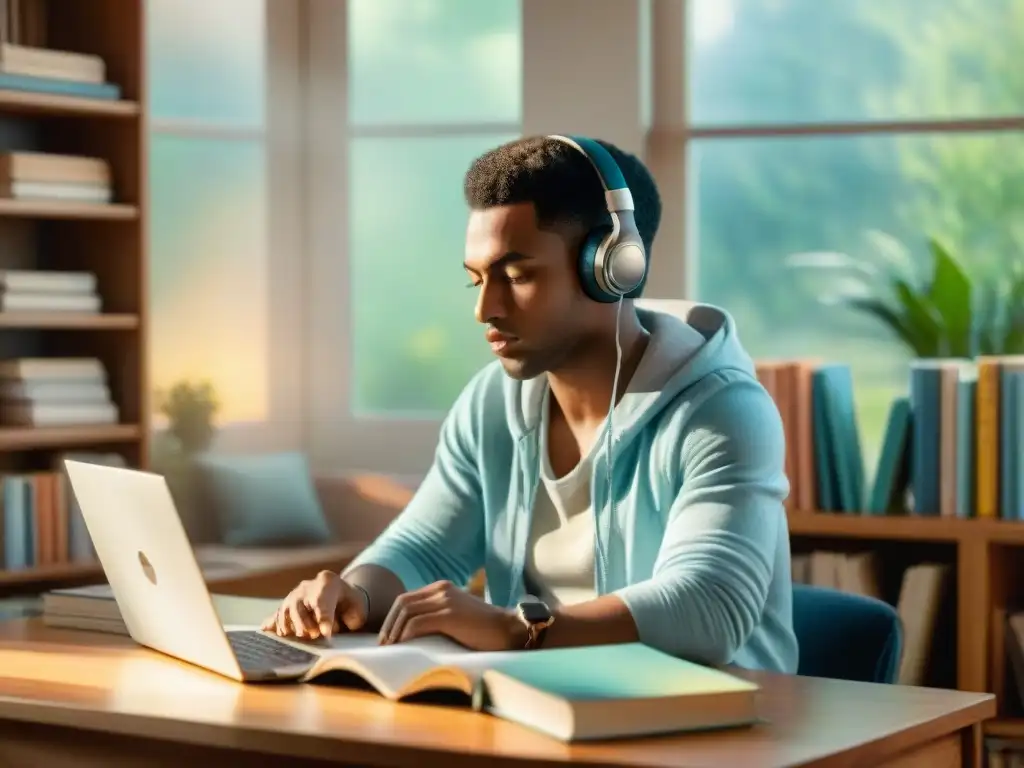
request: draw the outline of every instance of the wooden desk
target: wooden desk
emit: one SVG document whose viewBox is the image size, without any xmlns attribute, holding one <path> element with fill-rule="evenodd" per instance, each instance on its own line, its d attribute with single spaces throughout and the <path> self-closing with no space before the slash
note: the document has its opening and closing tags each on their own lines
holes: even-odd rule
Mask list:
<svg viewBox="0 0 1024 768">
<path fill-rule="evenodd" d="M 36 619 L 0 623 L 0 765 L 90 768 L 104 766 L 252 765 L 260 768 L 341 765 L 422 766 L 535 765 L 708 766 L 712 768 L 802 766 L 980 767 L 980 721 L 996 714 L 993 695 L 757 674 L 748 675 L 763 686 L 762 711 L 769 723 L 744 729 L 603 744 L 566 745 L 516 725 L 465 709 L 425 704 L 392 704 L 374 694 L 316 685 L 241 685 L 135 646 L 128 638 L 46 628 Z"/>
</svg>

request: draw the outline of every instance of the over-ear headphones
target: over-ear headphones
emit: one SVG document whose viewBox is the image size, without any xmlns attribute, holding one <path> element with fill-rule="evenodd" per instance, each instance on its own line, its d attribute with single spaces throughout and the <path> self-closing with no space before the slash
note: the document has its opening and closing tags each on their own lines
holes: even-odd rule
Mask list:
<svg viewBox="0 0 1024 768">
<path fill-rule="evenodd" d="M 635 223 L 633 198 L 621 170 L 610 153 L 596 140 L 577 136 L 550 135 L 548 138 L 563 142 L 579 151 L 590 161 L 604 189 L 607 208 L 613 225 L 596 228 L 587 233 L 579 254 L 578 270 L 582 286 L 587 295 L 597 301 L 607 303 L 617 302 L 623 297 L 632 298 L 631 294 L 642 286 L 646 272 L 647 260 L 644 245 Z"/>
</svg>

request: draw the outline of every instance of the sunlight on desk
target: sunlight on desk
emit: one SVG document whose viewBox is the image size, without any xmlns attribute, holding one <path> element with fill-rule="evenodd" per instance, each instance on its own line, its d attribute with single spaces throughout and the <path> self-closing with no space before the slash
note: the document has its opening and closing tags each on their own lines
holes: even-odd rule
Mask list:
<svg viewBox="0 0 1024 768">
<path fill-rule="evenodd" d="M 236 720 L 241 706 L 243 686 L 201 669 L 192 669 L 169 660 L 140 658 L 128 660 L 119 665 L 109 698 L 110 709 L 138 715 L 212 722 L 230 722 Z"/>
</svg>

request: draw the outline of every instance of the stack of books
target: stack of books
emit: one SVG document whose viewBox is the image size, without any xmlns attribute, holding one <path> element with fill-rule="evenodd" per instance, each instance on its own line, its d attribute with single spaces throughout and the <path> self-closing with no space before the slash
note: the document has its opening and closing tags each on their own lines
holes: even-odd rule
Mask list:
<svg viewBox="0 0 1024 768">
<path fill-rule="evenodd" d="M 120 98 L 121 90 L 116 84 L 107 82 L 107 69 L 103 57 L 94 54 L 53 49 L 45 46 L 47 20 L 45 3 L 40 0 L 0 0 L 0 89 L 44 93 L 96 99 L 115 100 Z"/>
<path fill-rule="evenodd" d="M 18 358 L 0 361 L 0 422 L 8 426 L 31 427 L 113 424 L 119 422 L 119 410 L 112 400 L 104 366 L 98 358 Z"/>
<path fill-rule="evenodd" d="M 42 603 L 42 620 L 48 626 L 127 635 L 128 631 L 110 585 L 100 584 L 67 588 L 60 588 L 44 593 Z M 281 604 L 279 599 L 213 594 L 212 599 L 215 609 L 224 625 L 259 626 L 266 617 L 273 614 Z M 208 580 L 216 577 L 226 569 L 222 567 L 205 567 L 201 553 L 196 552 L 196 556 L 204 575 Z"/>
<path fill-rule="evenodd" d="M 20 200 L 55 200 L 73 202 L 102 204 L 111 202 L 113 195 L 110 166 L 108 162 L 102 158 L 41 152 L 12 151 L 0 153 L 0 196 Z"/>
<path fill-rule="evenodd" d="M 99 314 L 102 308 L 102 301 L 97 292 L 95 274 L 90 272 L 23 270 L 0 270 L 0 312 L 8 313 L 27 312 L 71 312 L 89 314 Z"/>
</svg>

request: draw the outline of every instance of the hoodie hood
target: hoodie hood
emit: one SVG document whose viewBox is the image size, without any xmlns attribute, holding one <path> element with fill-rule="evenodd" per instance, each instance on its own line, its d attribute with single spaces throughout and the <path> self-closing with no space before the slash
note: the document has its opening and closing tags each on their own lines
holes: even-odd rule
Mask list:
<svg viewBox="0 0 1024 768">
<path fill-rule="evenodd" d="M 755 375 L 753 360 L 740 344 L 732 317 L 724 310 L 713 305 L 681 301 L 637 301 L 636 310 L 641 323 L 652 336 L 635 373 L 612 416 L 615 442 L 628 442 L 680 394 L 699 380 L 724 369 L 738 370 Z M 505 385 L 515 389 L 505 399 L 509 424 L 516 438 L 524 436 L 538 427 L 541 421 L 541 408 L 548 389 L 547 376 L 539 376 L 524 382 L 508 379 Z"/>
</svg>

